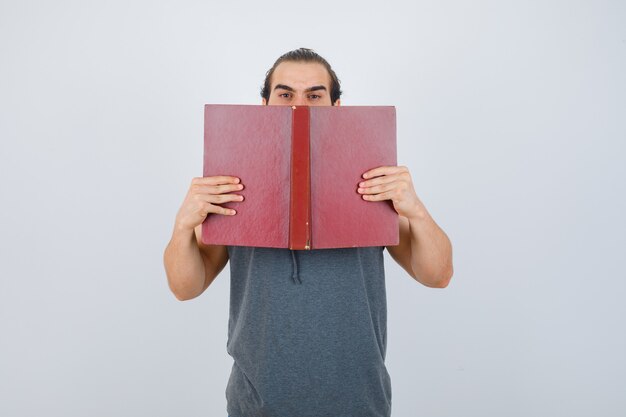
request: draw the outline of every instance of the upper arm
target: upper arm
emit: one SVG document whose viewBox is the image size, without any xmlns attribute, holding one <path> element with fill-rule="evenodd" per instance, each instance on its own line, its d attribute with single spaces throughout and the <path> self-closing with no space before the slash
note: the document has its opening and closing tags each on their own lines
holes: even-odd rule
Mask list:
<svg viewBox="0 0 626 417">
<path fill-rule="evenodd" d="M 412 278 L 416 279 L 415 275 L 412 269 L 411 262 L 411 236 L 408 218 L 399 215 L 399 244 L 395 246 L 385 246 L 391 256 Z"/>
<path fill-rule="evenodd" d="M 196 239 L 205 269 L 205 278 L 203 287 L 203 291 L 209 286 L 226 265 L 228 261 L 228 252 L 226 246 L 222 245 L 205 245 L 201 240 L 202 223 L 195 228 Z"/>
</svg>

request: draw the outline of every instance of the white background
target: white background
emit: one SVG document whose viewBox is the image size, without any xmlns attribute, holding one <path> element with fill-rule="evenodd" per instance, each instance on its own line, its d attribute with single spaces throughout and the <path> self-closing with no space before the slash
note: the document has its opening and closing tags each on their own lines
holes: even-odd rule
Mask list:
<svg viewBox="0 0 626 417">
<path fill-rule="evenodd" d="M 389 320 L 387 363 L 393 384 L 393 416 L 623 416 L 626 411 L 625 253 L 626 3 L 622 1 L 559 1 L 267 2 L 155 1 L 1 1 L 0 10 L 0 416 L 225 416 L 224 392 L 232 361 L 226 352 L 229 286 L 228 266 L 205 293 L 192 301 L 178 302 L 168 289 L 161 258 L 177 212 L 192 177 L 201 175 L 203 108 L 204 103 L 260 104 L 259 90 L 265 73 L 280 54 L 302 46 L 315 49 L 331 63 L 342 81 L 344 105 L 393 105 L 397 106 L 399 163 L 410 168 L 417 193 L 453 242 L 455 274 L 448 289 L 429 289 L 413 281 L 386 255 Z"/>
</svg>

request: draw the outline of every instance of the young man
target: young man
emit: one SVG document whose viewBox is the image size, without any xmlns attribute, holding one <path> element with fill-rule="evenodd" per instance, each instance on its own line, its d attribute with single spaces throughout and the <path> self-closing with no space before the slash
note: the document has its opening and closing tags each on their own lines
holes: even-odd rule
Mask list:
<svg viewBox="0 0 626 417">
<path fill-rule="evenodd" d="M 164 262 L 170 288 L 179 300 L 187 300 L 198 296 L 206 289 L 230 260 L 231 281 L 230 310 L 227 351 L 235 359 L 227 388 L 228 412 L 231 417 L 323 417 L 389 417 L 391 410 L 391 392 L 390 379 L 384 363 L 386 346 L 386 301 L 382 247 L 349 248 L 300 251 L 284 249 L 223 246 L 208 246 L 201 243 L 201 224 L 207 215 L 236 215 L 236 210 L 220 207 L 225 202 L 243 202 L 243 197 L 236 193 L 244 188 L 239 178 L 225 175 L 193 179 L 186 197 L 176 217 L 174 232 L 164 254 Z M 416 194 L 408 168 L 399 166 L 382 166 L 366 171 L 361 179 L 355 178 L 355 187 L 366 201 L 391 200 L 399 216 L 400 244 L 386 248 L 391 256 L 415 280 L 429 287 L 442 288 L 447 286 L 453 273 L 451 244 L 445 233 L 438 227 Z M 340 105 L 340 83 L 330 65 L 312 50 L 302 48 L 282 55 L 267 73 L 262 92 L 263 105 L 317 106 Z"/>
</svg>

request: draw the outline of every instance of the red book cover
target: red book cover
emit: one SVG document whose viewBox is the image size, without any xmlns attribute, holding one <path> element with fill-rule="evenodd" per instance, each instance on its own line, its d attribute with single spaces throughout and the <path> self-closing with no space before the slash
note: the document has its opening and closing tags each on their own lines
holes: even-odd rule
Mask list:
<svg viewBox="0 0 626 417">
<path fill-rule="evenodd" d="M 209 214 L 202 227 L 202 240 L 204 244 L 304 249 L 316 249 L 367 246 L 387 246 L 399 244 L 398 217 L 390 201 L 371 202 L 363 200 L 357 189 L 363 173 L 375 167 L 396 165 L 396 137 L 395 108 L 391 106 L 317 106 L 205 105 L 204 146 L 204 176 L 230 175 L 239 177 L 245 189 L 237 193 L 244 196 L 243 202 L 222 204 L 238 211 L 234 216 Z"/>
</svg>

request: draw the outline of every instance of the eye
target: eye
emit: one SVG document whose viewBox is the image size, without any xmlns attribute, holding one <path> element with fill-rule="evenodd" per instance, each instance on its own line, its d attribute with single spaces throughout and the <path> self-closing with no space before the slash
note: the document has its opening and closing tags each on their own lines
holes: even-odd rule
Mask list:
<svg viewBox="0 0 626 417">
<path fill-rule="evenodd" d="M 310 97 L 308 98 L 315 100 L 320 99 L 321 97 L 320 95 L 312 94 L 308 96 Z"/>
<path fill-rule="evenodd" d="M 279 93 L 279 97 L 285 98 L 289 98 L 290 97 L 290 93 L 281 93 L 280 95 Z"/>
</svg>

